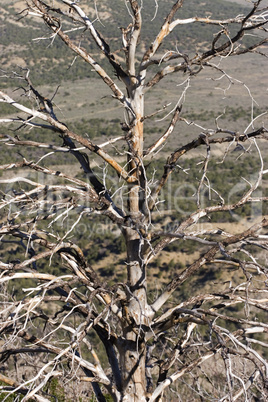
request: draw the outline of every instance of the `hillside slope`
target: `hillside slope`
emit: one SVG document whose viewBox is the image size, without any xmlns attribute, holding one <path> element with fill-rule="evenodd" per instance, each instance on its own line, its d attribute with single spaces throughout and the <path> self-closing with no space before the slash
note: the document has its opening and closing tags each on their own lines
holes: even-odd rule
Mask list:
<svg viewBox="0 0 268 402">
<path fill-rule="evenodd" d="M 2 68 L 7 70 L 14 69 L 18 66 L 31 68 L 31 77 L 41 83 L 58 83 L 64 80 L 82 79 L 93 75 L 88 66 L 79 60 L 74 63 L 74 57 L 57 37 L 52 43 L 51 35 L 38 20 L 21 18 L 25 13 L 25 1 L 3 0 L 0 6 L 0 48 L 2 56 Z M 128 11 L 123 0 L 103 1 L 98 3 L 98 15 L 95 9 L 84 0 L 80 2 L 87 12 L 90 18 L 95 21 L 95 25 L 109 41 L 112 50 L 121 47 L 121 36 L 120 27 L 125 27 Z M 185 26 L 181 26 L 169 37 L 169 41 L 164 44 L 161 50 L 163 54 L 168 50 L 177 48 L 182 52 L 188 51 L 197 52 L 202 44 L 202 48 L 210 43 L 217 29 L 209 24 L 200 30 L 200 25 L 192 24 Z M 244 7 L 222 0 L 207 0 L 203 2 L 197 2 L 193 0 L 189 0 L 179 12 L 180 19 L 195 16 L 202 16 L 224 18 L 240 14 L 245 11 Z M 144 51 L 155 37 L 164 19 L 166 12 L 173 4 L 174 0 L 164 0 L 159 3 L 159 7 L 156 14 L 155 0 L 148 0 L 143 15 L 144 32 L 140 40 L 140 52 Z M 96 49 L 88 32 L 82 32 L 79 39 L 81 44 L 95 54 Z M 10 81 L 5 85 L 11 85 Z"/>
</svg>

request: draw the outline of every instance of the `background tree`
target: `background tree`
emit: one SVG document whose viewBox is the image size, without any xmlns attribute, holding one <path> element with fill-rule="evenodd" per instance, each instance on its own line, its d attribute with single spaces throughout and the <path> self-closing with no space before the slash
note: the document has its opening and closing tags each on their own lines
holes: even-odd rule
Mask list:
<svg viewBox="0 0 268 402">
<path fill-rule="evenodd" d="M 97 144 L 85 132 L 79 134 L 58 116 L 53 97 L 47 98 L 32 80 L 28 68 L 12 74 L 3 71 L 3 78 L 20 80 L 17 101 L 11 91 L 1 92 L 1 102 L 12 106 L 17 112 L 0 120 L 11 127 L 1 130 L 2 153 L 14 147 L 19 150 L 19 158 L 2 165 L 1 234 L 2 255 L 0 264 L 2 289 L 1 328 L 1 358 L 8 375 L 1 375 L 2 392 L 23 394 L 23 400 L 50 401 L 52 381 L 58 378 L 64 393 L 76 387 L 75 395 L 91 396 L 91 384 L 97 400 L 134 401 L 185 400 L 266 400 L 268 366 L 265 356 L 267 325 L 265 318 L 267 311 L 267 218 L 262 217 L 267 199 L 263 177 L 267 173 L 261 153 L 267 138 L 267 130 L 261 122 L 266 112 L 256 115 L 253 107 L 245 128 L 233 129 L 232 122 L 222 122 L 220 115 L 216 116 L 214 125 L 208 127 L 195 123 L 183 113 L 194 78 L 207 72 L 212 79 L 229 83 L 224 93 L 237 81 L 222 65 L 223 61 L 250 53 L 265 57 L 267 8 L 262 0 L 254 1 L 247 13 L 221 18 L 211 16 L 205 6 L 202 15 L 181 16 L 182 9 L 191 10 L 191 2 L 154 2 L 124 1 L 129 20 L 119 30 L 122 42 L 114 50 L 103 35 L 110 21 L 100 24 L 99 4 L 66 0 L 53 1 L 27 0 L 21 15 L 43 21 L 50 33 L 38 39 L 60 40 L 105 83 L 108 92 L 122 107 L 121 132 Z M 202 30 L 209 26 L 209 41 L 190 52 L 180 51 L 180 42 L 171 35 L 195 24 Z M 106 235 L 99 257 L 107 247 L 109 259 L 101 269 L 97 265 L 97 255 L 93 258 L 95 234 L 87 242 L 93 220 L 103 232 L 107 229 L 107 219 L 118 229 L 109 247 Z M 177 101 L 170 106 L 162 86 L 159 110 L 145 112 L 146 102 L 152 92 L 174 74 L 179 76 Z M 177 208 L 178 197 L 172 198 L 169 185 L 171 175 L 178 183 L 186 173 L 196 188 L 194 209 L 186 193 L 183 202 L 184 212 Z M 144 43 L 141 38 L 148 23 L 141 18 L 153 5 L 156 18 L 161 7 L 167 14 L 152 43 Z M 173 246 L 179 257 L 170 262 L 169 281 L 154 289 L 150 269 L 156 268 L 158 278 L 164 266 L 161 254 Z M 54 169 L 49 160 L 60 153 L 70 157 L 68 173 Z M 163 130 L 158 137 L 145 130 L 151 119 L 158 119 Z M 110 254 L 115 246 L 126 254 L 115 263 Z M 180 255 L 188 247 L 192 256 L 189 263 L 181 264 Z M 71 237 L 82 221 L 89 227 L 85 233 Z M 262 209 L 257 220 L 251 218 L 252 207 L 258 204 Z M 241 210 L 248 219 L 246 227 L 237 224 Z M 228 231 L 219 227 L 226 217 L 232 221 Z M 237 184 L 244 176 L 245 186 L 235 187 L 233 179 L 237 172 Z M 75 162 L 83 169 L 79 175 L 72 174 Z M 64 223 L 71 217 L 75 217 L 69 228 L 64 230 Z M 21 174 L 23 170 L 39 173 L 34 177 Z M 243 82 L 239 82 L 248 92 L 253 106 L 253 95 Z M 216 179 L 231 181 L 222 188 Z M 28 160 L 24 155 L 31 149 L 35 151 Z M 179 134 L 182 145 L 173 147 Z M 251 158 L 245 172 L 245 160 L 249 154 Z M 190 153 L 199 160 L 191 164 Z M 210 225 L 210 220 L 218 222 L 218 227 Z M 187 137 L 192 129 L 194 138 Z M 239 163 L 243 172 L 236 170 Z M 116 239 L 122 237 L 123 245 Z"/>
</svg>

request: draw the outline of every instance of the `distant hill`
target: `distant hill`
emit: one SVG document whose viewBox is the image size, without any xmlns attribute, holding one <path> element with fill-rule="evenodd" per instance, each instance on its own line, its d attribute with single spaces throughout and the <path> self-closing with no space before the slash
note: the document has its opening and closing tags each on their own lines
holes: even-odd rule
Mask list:
<svg viewBox="0 0 268 402">
<path fill-rule="evenodd" d="M 18 66 L 30 67 L 32 79 L 38 79 L 39 84 L 60 82 L 64 80 L 69 80 L 85 78 L 92 74 L 88 65 L 79 60 L 72 64 L 74 56 L 57 37 L 51 45 L 51 40 L 36 40 L 45 36 L 49 38 L 50 34 L 41 22 L 30 18 L 20 19 L 20 13 L 26 5 L 23 1 L 9 0 L 2 0 L 0 7 L 0 34 L 1 68 L 7 70 L 14 69 Z M 98 3 L 98 15 L 101 21 L 96 21 L 95 25 L 109 41 L 112 51 L 121 47 L 120 27 L 124 27 L 131 21 L 123 0 L 106 0 Z M 198 52 L 200 46 L 205 47 L 210 43 L 214 34 L 219 28 L 207 25 L 200 28 L 200 24 L 190 24 L 179 28 L 170 36 L 168 41 L 164 43 L 161 49 L 162 53 L 175 47 L 182 51 Z M 181 18 L 186 18 L 194 15 L 227 18 L 245 12 L 245 8 L 237 4 L 222 0 L 205 0 L 201 2 L 194 0 L 188 0 L 178 14 Z M 164 20 L 167 11 L 174 4 L 174 0 L 163 0 L 159 3 L 158 13 L 155 16 L 155 0 L 147 0 L 143 15 L 144 30 L 139 44 L 141 52 L 148 46 L 155 36 Z M 81 33 L 81 44 L 93 53 L 98 52 L 88 33 Z M 92 20 L 96 18 L 95 10 L 87 5 L 85 1 L 80 1 L 81 7 L 85 8 Z M 9 81 L 5 85 L 12 85 Z"/>
</svg>

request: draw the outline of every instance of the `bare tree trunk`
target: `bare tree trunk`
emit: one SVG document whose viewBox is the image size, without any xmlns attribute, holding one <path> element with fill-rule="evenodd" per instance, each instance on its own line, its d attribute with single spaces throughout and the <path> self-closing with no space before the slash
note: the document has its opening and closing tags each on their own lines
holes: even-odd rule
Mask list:
<svg viewBox="0 0 268 402">
<path fill-rule="evenodd" d="M 124 336 L 126 343 L 121 360 L 122 369 L 126 401 L 146 401 L 145 351 L 144 334 L 143 327 L 148 321 L 146 316 L 147 304 L 146 268 L 143 255 L 144 250 L 140 235 L 130 227 L 125 230 L 125 237 L 127 249 L 127 264 L 128 284 L 129 288 L 128 295 L 128 299 L 125 308 L 126 319 L 129 320 L 130 325 L 126 325 L 123 329 Z M 136 183 L 130 184 L 129 189 L 128 201 L 129 207 L 129 225 L 135 225 L 143 219 L 142 208 L 143 210 L 143 193 L 141 185 L 143 145 L 143 132 L 144 98 L 142 85 L 136 88 L 134 84 L 130 93 L 130 100 L 131 110 L 129 114 L 130 139 L 129 140 L 129 173 L 136 178 Z"/>
</svg>

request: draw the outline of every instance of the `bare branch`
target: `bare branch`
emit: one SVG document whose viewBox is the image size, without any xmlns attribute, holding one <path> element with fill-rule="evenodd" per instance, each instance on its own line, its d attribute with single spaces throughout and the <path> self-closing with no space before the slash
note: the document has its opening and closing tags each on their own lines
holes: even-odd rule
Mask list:
<svg viewBox="0 0 268 402">
<path fill-rule="evenodd" d="M 144 55 L 141 64 L 141 69 L 146 68 L 146 65 L 155 54 L 166 36 L 170 33 L 170 28 L 171 22 L 175 14 L 178 10 L 178 9 L 182 7 L 183 3 L 184 0 L 179 0 L 177 1 L 176 1 L 171 10 L 167 16 L 165 20 L 165 22 L 161 28 L 161 29 L 154 41 Z"/>
</svg>

